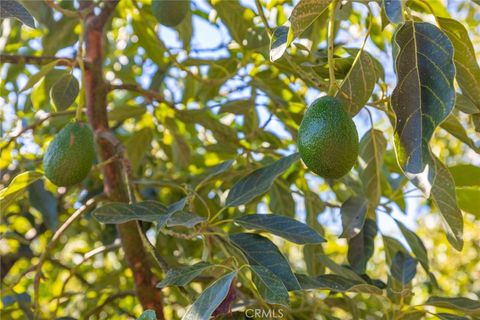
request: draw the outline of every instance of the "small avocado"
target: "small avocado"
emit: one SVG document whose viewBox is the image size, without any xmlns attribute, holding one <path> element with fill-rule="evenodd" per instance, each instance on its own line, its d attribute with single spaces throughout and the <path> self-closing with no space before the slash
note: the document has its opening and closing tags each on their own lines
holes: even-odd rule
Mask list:
<svg viewBox="0 0 480 320">
<path fill-rule="evenodd" d="M 152 3 L 152 10 L 153 14 L 159 22 L 163 25 L 170 27 L 174 27 L 180 24 L 186 16 L 190 7 L 190 0 L 153 0 Z"/>
<path fill-rule="evenodd" d="M 343 107 L 342 102 L 332 97 L 326 96 L 315 100 L 307 110 L 301 123 L 298 135 L 298 146 L 301 157 L 306 166 L 312 171 L 321 177 L 335 179 L 342 177 L 351 170 L 357 159 L 359 146 L 357 129 L 353 121 Z"/>
<path fill-rule="evenodd" d="M 94 140 L 92 131 L 87 124 L 80 122 L 74 122 L 68 124 L 57 134 L 49 145 L 46 151 L 43 162 L 44 166 L 45 176 L 57 186 L 68 186 L 76 184 L 84 180 L 90 171 L 95 157 Z"/>
</svg>

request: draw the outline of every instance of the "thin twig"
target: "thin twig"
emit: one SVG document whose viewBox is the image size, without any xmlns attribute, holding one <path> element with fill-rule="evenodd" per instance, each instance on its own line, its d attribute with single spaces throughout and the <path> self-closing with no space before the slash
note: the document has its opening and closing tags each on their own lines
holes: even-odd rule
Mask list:
<svg viewBox="0 0 480 320">
<path fill-rule="evenodd" d="M 43 65 L 45 65 L 58 60 L 57 66 L 63 66 L 76 67 L 77 63 L 75 59 L 66 57 L 46 56 L 21 55 L 20 55 L 16 55 L 0 54 L 0 63 L 20 64 Z"/>
</svg>

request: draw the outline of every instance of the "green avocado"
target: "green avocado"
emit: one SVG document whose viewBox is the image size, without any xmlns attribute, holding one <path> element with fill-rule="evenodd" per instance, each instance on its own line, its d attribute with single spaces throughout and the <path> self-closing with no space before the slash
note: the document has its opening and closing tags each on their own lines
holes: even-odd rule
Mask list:
<svg viewBox="0 0 480 320">
<path fill-rule="evenodd" d="M 58 133 L 49 145 L 45 154 L 43 163 L 46 177 L 57 186 L 68 186 L 76 184 L 84 180 L 90 171 L 95 157 L 94 141 L 92 131 L 87 124 L 80 122 L 74 122 L 67 125 Z"/>
<path fill-rule="evenodd" d="M 332 97 L 326 96 L 315 100 L 307 110 L 301 123 L 298 135 L 298 146 L 301 157 L 306 166 L 312 171 L 321 177 L 335 179 L 342 177 L 351 170 L 357 159 L 359 146 L 357 129 L 353 121 L 343 107 L 342 102 Z"/>
<path fill-rule="evenodd" d="M 170 27 L 174 27 L 180 24 L 186 16 L 190 7 L 190 0 L 152 0 L 152 10 L 153 14 L 159 22 L 163 25 Z"/>
</svg>

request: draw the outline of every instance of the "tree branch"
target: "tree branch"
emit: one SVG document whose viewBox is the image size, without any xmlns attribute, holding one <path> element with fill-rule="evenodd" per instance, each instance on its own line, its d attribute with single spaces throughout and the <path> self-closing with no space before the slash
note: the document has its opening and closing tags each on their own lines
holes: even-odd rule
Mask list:
<svg viewBox="0 0 480 320">
<path fill-rule="evenodd" d="M 154 100 L 158 102 L 164 103 L 166 104 L 173 109 L 175 109 L 175 106 L 165 99 L 163 95 L 156 91 L 143 89 L 140 85 L 136 84 L 119 84 L 117 85 L 111 84 L 109 85 L 109 89 L 110 91 L 117 90 L 126 90 L 138 93 L 143 96 L 150 100 Z"/>
<path fill-rule="evenodd" d="M 50 56 L 44 56 L 22 55 L 16 55 L 0 54 L 0 63 L 20 64 L 43 65 L 50 63 L 57 60 L 61 60 L 57 64 L 57 66 L 68 66 L 73 67 L 77 66 L 77 61 L 73 58 L 62 57 Z"/>
</svg>

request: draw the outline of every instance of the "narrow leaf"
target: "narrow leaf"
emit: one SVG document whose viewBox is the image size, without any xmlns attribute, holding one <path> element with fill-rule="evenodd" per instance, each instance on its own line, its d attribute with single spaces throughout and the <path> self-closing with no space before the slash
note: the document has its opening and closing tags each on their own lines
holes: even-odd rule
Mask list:
<svg viewBox="0 0 480 320">
<path fill-rule="evenodd" d="M 445 297 L 431 296 L 424 305 L 434 306 L 464 312 L 468 314 L 472 314 L 476 315 L 480 314 L 480 301 L 467 298 L 463 297 Z"/>
<path fill-rule="evenodd" d="M 53 69 L 60 60 L 61 59 L 51 62 L 44 66 L 35 74 L 29 77 L 28 81 L 27 82 L 24 87 L 20 90 L 20 93 L 25 91 L 31 88 L 37 83 Z"/>
<path fill-rule="evenodd" d="M 236 219 L 235 222 L 249 229 L 264 230 L 298 244 L 312 244 L 326 242 L 326 240 L 314 230 L 307 225 L 291 218 L 274 214 L 249 214 Z"/>
<path fill-rule="evenodd" d="M 136 220 L 151 222 L 157 222 L 159 226 L 165 224 L 169 216 L 167 213 L 167 208 L 161 203 L 154 201 L 144 201 L 133 204 L 119 203 L 112 202 L 102 206 L 94 210 L 93 214 L 97 219 L 100 222 L 108 224 L 118 224 Z"/>
<path fill-rule="evenodd" d="M 410 230 L 404 225 L 399 221 L 395 219 L 395 221 L 400 229 L 408 244 L 415 256 L 418 260 L 427 273 L 429 272 L 429 268 L 428 255 L 427 251 L 422 241 L 414 232 Z"/>
<path fill-rule="evenodd" d="M 54 194 L 46 190 L 44 186 L 44 182 L 41 180 L 37 180 L 28 187 L 28 191 L 30 203 L 32 207 L 39 211 L 42 215 L 43 220 L 46 226 L 51 230 L 56 230 L 58 225 L 58 212 L 57 207 L 58 203 L 57 199 Z"/>
<path fill-rule="evenodd" d="M 202 320 L 209 319 L 212 314 L 222 302 L 227 295 L 231 284 L 236 275 L 235 271 L 227 274 L 220 278 L 203 291 L 197 300 L 191 306 L 186 312 L 182 319 L 183 320 Z"/>
<path fill-rule="evenodd" d="M 448 132 L 464 143 L 477 153 L 480 153 L 480 148 L 476 146 L 475 142 L 469 137 L 464 126 L 455 115 L 451 114 L 440 124 L 440 127 Z"/>
<path fill-rule="evenodd" d="M 341 237 L 345 238 L 350 239 L 359 234 L 361 231 L 365 222 L 366 214 L 368 206 L 368 202 L 365 198 L 356 196 L 352 196 L 346 201 L 342 205 L 340 213 L 341 215 L 343 231 Z"/>
<path fill-rule="evenodd" d="M 269 269 L 259 265 L 251 265 L 252 279 L 260 295 L 264 298 L 267 303 L 272 304 L 276 304 L 283 305 L 288 307 L 289 303 L 289 298 L 288 291 L 282 281 L 273 273 Z"/>
<path fill-rule="evenodd" d="M 71 74 L 66 74 L 57 80 L 50 90 L 50 97 L 57 111 L 62 111 L 72 106 L 79 93 L 79 84 L 76 78 Z"/>
<path fill-rule="evenodd" d="M 165 277 L 162 281 L 157 284 L 156 288 L 161 288 L 169 286 L 184 286 L 190 283 L 194 279 L 198 276 L 204 271 L 212 267 L 212 265 L 208 263 L 204 262 L 200 262 L 190 266 L 185 266 L 169 269 Z"/>
<path fill-rule="evenodd" d="M 254 171 L 247 176 L 241 179 L 233 186 L 228 195 L 226 201 L 226 207 L 233 207 L 245 204 L 266 192 L 271 186 L 273 182 L 278 176 L 284 172 L 294 163 L 299 160 L 299 154 L 297 153 L 280 159 L 269 165 Z"/>
<path fill-rule="evenodd" d="M 251 233 L 238 233 L 230 236 L 230 240 L 246 255 L 249 261 L 250 265 L 260 265 L 268 269 L 279 278 L 281 279 L 288 291 L 301 289 L 300 288 L 299 284 L 293 273 L 287 260 L 273 243 L 268 239 L 259 235 Z"/>
<path fill-rule="evenodd" d="M 279 185 L 279 183 L 273 183 L 268 194 L 270 199 L 269 203 L 269 207 L 272 213 L 273 212 L 281 215 L 293 217 L 296 212 L 296 206 L 295 201 L 290 190 Z"/>
<path fill-rule="evenodd" d="M 307 290 L 317 289 L 318 290 L 329 290 L 337 292 L 356 292 L 372 294 L 377 295 L 382 295 L 382 290 L 378 287 L 343 277 L 338 275 L 330 274 L 321 275 L 316 277 L 310 277 L 305 275 L 297 274 L 296 275 L 302 287 L 302 289 Z"/>
<path fill-rule="evenodd" d="M 374 239 L 377 233 L 377 226 L 376 221 L 370 219 L 366 219 L 365 223 L 360 233 L 348 241 L 348 260 L 353 270 L 360 274 L 366 273 L 366 268 L 368 261 L 372 256 L 374 251 Z"/>
<path fill-rule="evenodd" d="M 13 17 L 17 19 L 26 25 L 32 28 L 35 28 L 35 21 L 31 15 L 21 4 L 16 1 L 12 0 L 2 0 L 1 8 L 0 13 L 0 19 L 3 19 Z"/>
<path fill-rule="evenodd" d="M 166 223 L 167 227 L 180 226 L 182 226 L 188 228 L 192 228 L 196 225 L 200 224 L 206 220 L 205 218 L 190 212 L 182 211 L 178 211 L 170 216 Z"/>
<path fill-rule="evenodd" d="M 28 171 L 18 175 L 12 180 L 8 186 L 0 191 L 0 202 L 3 209 L 6 209 L 18 199 L 26 190 L 28 186 L 40 179 L 44 176 L 40 172 L 34 171 Z"/>
<path fill-rule="evenodd" d="M 389 21 L 393 23 L 400 23 L 404 21 L 403 11 L 403 7 L 404 1 L 402 0 L 384 0 L 383 3 L 386 15 L 387 16 Z"/>
<path fill-rule="evenodd" d="M 214 178 L 228 170 L 233 165 L 234 161 L 235 160 L 228 160 L 210 168 L 208 168 L 208 171 L 203 179 L 198 183 L 197 188 L 201 185 L 202 185 L 206 182 Z"/>
<path fill-rule="evenodd" d="M 390 269 L 393 277 L 404 285 L 410 282 L 414 278 L 416 271 L 417 261 L 413 258 L 407 253 L 400 251 L 398 251 L 393 258 L 392 263 Z"/>
</svg>

